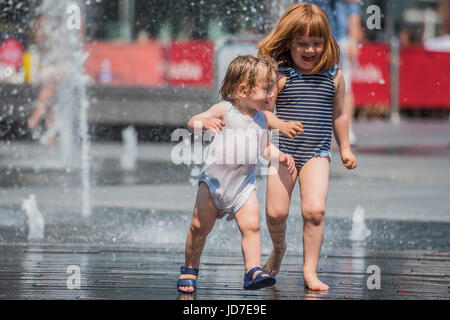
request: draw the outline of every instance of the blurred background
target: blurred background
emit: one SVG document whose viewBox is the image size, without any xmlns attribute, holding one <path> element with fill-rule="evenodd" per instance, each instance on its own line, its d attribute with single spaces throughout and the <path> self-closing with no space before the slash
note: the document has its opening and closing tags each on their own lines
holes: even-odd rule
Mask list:
<svg viewBox="0 0 450 320">
<path fill-rule="evenodd" d="M 296 2 L 284 0 L 232 0 L 228 1 L 210 0 L 175 1 L 169 0 L 88 0 L 76 2 L 81 11 L 81 29 L 84 51 L 90 53 L 84 63 L 84 71 L 89 77 L 87 89 L 90 98 L 89 127 L 92 140 L 121 140 L 121 129 L 131 124 L 135 126 L 140 141 L 169 141 L 171 132 L 176 128 L 185 126 L 190 116 L 206 108 L 218 99 L 217 90 L 227 64 L 235 54 L 256 53 L 255 45 L 274 25 L 284 10 Z M 352 84 L 354 95 L 356 119 L 398 119 L 402 117 L 418 119 L 427 118 L 448 120 L 450 107 L 449 73 L 450 65 L 450 0 L 368 0 L 362 2 L 360 9 L 362 34 L 359 44 L 360 52 L 357 65 L 353 70 Z M 0 5 L 0 94 L 1 100 L 0 139 L 31 139 L 33 135 L 26 123 L 35 108 L 45 72 L 45 57 L 52 49 L 42 43 L 48 42 L 49 33 L 45 34 L 45 12 L 41 12 L 42 1 L 20 0 L 3 0 Z M 379 28 L 371 28 L 367 23 L 373 12 L 367 9 L 373 5 L 379 6 L 381 15 Z"/>
</svg>

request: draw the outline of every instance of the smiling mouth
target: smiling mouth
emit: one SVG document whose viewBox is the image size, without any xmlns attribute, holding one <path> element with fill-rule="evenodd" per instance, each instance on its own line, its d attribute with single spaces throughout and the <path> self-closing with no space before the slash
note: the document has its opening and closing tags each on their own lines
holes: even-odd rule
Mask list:
<svg viewBox="0 0 450 320">
<path fill-rule="evenodd" d="M 310 57 L 306 56 L 302 56 L 303 60 L 307 62 L 312 62 L 315 58 L 315 56 L 308 56 Z"/>
</svg>

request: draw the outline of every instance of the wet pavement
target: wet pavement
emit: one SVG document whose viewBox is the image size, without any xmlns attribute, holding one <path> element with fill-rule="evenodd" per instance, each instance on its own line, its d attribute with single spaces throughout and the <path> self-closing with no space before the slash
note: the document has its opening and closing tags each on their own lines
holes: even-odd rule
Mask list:
<svg viewBox="0 0 450 320">
<path fill-rule="evenodd" d="M 174 286 L 179 273 L 179 266 L 183 261 L 183 252 L 178 250 L 151 249 L 135 246 L 127 247 L 121 246 L 27 245 L 7 245 L 0 246 L 0 256 L 1 280 L 0 297 L 4 299 L 140 299 L 167 300 L 192 298 L 203 300 L 292 299 L 448 299 L 448 274 L 449 259 L 448 254 L 428 251 L 400 252 L 370 252 L 354 250 L 331 254 L 321 257 L 318 276 L 332 287 L 328 293 L 316 293 L 304 289 L 302 275 L 299 271 L 299 256 L 288 254 L 285 258 L 275 286 L 257 291 L 242 290 L 243 268 L 241 255 L 226 252 L 208 251 L 203 255 L 198 285 L 198 291 L 195 296 L 178 294 Z M 73 288 L 70 283 L 74 267 L 78 268 L 80 276 L 79 288 Z M 377 281 L 370 278 L 377 274 L 369 266 L 378 266 L 380 273 L 379 290 L 375 286 Z"/>
<path fill-rule="evenodd" d="M 134 170 L 123 170 L 120 166 L 121 145 L 114 143 L 94 143 L 92 147 L 91 175 L 93 210 L 91 217 L 82 217 L 80 213 L 81 190 L 78 165 L 68 168 L 58 167 L 58 150 L 49 150 L 30 142 L 2 143 L 0 152 L 0 299 L 176 299 L 193 298 L 177 294 L 175 285 L 184 256 L 184 242 L 195 199 L 198 168 L 192 165 L 175 166 L 169 159 L 174 144 L 140 144 L 137 166 Z M 282 299 L 449 299 L 450 241 L 450 122 L 406 122 L 396 125 L 386 122 L 357 122 L 354 127 L 360 141 L 354 151 L 358 159 L 358 169 L 349 172 L 341 165 L 334 145 L 323 247 L 319 267 L 319 277 L 332 288 L 328 294 L 314 293 L 303 289 L 300 200 L 298 186 L 294 190 L 287 230 L 288 250 L 274 288 L 248 292 L 242 289 L 243 269 L 239 232 L 234 222 L 219 220 L 208 239 L 202 259 L 198 293 L 195 299 Z M 21 202 L 33 193 L 45 222 L 44 238 L 40 240 L 27 240 L 29 229 Z M 358 242 L 349 240 L 354 209 L 359 206 L 363 208 L 371 234 L 366 240 Z M 265 176 L 258 176 L 257 190 L 261 211 L 263 261 L 270 252 L 271 244 L 264 218 Z M 79 268 L 80 288 L 70 289 L 71 270 L 71 266 Z M 380 288 L 373 288 L 374 265 L 380 272 Z"/>
</svg>

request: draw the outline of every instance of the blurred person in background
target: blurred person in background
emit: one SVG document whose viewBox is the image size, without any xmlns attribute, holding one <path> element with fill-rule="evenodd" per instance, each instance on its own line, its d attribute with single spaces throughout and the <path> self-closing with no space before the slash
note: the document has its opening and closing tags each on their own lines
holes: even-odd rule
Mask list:
<svg viewBox="0 0 450 320">
<path fill-rule="evenodd" d="M 345 82 L 346 93 L 345 94 L 345 109 L 349 116 L 349 134 L 350 144 L 354 146 L 358 140 L 353 130 L 353 119 L 355 107 L 354 96 L 352 90 L 352 69 L 357 67 L 360 53 L 360 48 L 359 43 L 362 39 L 364 34 L 361 23 L 361 4 L 359 0 L 305 0 L 304 2 L 314 3 L 322 8 L 328 16 L 330 20 L 330 24 L 333 34 L 339 45 L 341 52 L 341 63 L 340 68 L 342 69 Z"/>
<path fill-rule="evenodd" d="M 40 142 L 47 146 L 54 146 L 56 143 L 56 133 L 51 133 L 54 121 L 55 112 L 53 107 L 50 106 L 51 99 L 54 96 L 58 70 L 52 64 L 48 49 L 44 30 L 47 17 L 41 14 L 37 14 L 34 25 L 32 29 L 33 37 L 39 53 L 40 59 L 40 78 L 41 88 L 37 100 L 36 109 L 30 117 L 27 122 L 28 127 L 33 130 L 38 128 L 42 117 L 45 115 L 46 133 L 50 133 L 41 136 Z"/>
<path fill-rule="evenodd" d="M 72 96 L 67 90 L 73 90 L 73 75 L 79 67 L 73 62 L 83 58 L 78 57 L 77 47 L 84 42 L 85 24 L 80 14 L 81 10 L 76 4 L 78 15 L 74 13 L 68 15 L 70 2 L 55 2 L 51 0 L 47 0 L 42 2 L 36 11 L 32 32 L 40 59 L 39 80 L 41 87 L 35 111 L 28 120 L 27 124 L 29 128 L 34 129 L 38 128 L 42 117 L 45 117 L 46 131 L 40 136 L 40 143 L 47 146 L 55 146 L 58 134 L 63 130 L 70 130 L 64 122 L 70 115 L 70 107 L 67 106 Z M 78 22 L 73 18 L 78 16 Z"/>
<path fill-rule="evenodd" d="M 450 0 L 443 0 L 440 9 L 442 21 L 442 27 L 440 31 L 440 35 L 436 37 L 426 40 L 424 44 L 425 48 L 432 51 L 445 52 L 450 52 Z"/>
</svg>

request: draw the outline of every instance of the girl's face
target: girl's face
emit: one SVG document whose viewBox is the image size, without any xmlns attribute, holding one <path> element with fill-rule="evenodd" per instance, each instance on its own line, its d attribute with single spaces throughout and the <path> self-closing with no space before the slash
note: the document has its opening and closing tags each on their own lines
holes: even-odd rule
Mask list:
<svg viewBox="0 0 450 320">
<path fill-rule="evenodd" d="M 262 111 L 267 110 L 274 96 L 274 91 L 273 91 L 275 83 L 267 83 L 267 79 L 266 76 L 268 71 L 266 67 L 259 65 L 258 68 L 258 74 L 256 78 L 256 84 L 255 86 L 248 95 L 248 102 L 252 109 Z"/>
<path fill-rule="evenodd" d="M 323 52 L 324 46 L 324 39 L 320 37 L 312 37 L 306 35 L 302 36 L 297 36 L 294 38 L 289 46 L 291 57 L 294 63 L 297 70 L 302 73 L 307 73 L 311 71 L 320 61 Z"/>
</svg>

